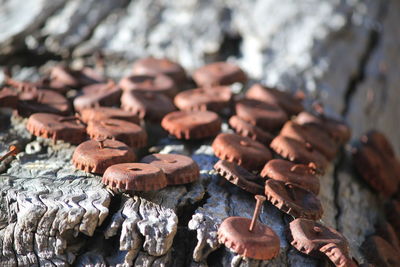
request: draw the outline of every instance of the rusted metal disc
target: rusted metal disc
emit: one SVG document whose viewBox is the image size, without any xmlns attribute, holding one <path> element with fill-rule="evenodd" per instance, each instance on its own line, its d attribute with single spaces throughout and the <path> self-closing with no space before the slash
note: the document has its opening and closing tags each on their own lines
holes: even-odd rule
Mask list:
<svg viewBox="0 0 400 267">
<path fill-rule="evenodd" d="M 297 186 L 307 190 L 317 195 L 320 189 L 320 181 L 316 175 L 315 170 L 306 165 L 302 164 L 296 164 L 286 160 L 280 159 L 273 159 L 266 164 L 261 172 L 261 176 L 265 178 L 268 177 L 272 179 L 281 181 L 286 183 L 293 184 Z"/>
<path fill-rule="evenodd" d="M 318 220 L 322 217 L 323 211 L 322 206 L 318 198 L 311 192 L 296 186 L 292 184 L 288 184 L 284 182 L 276 180 L 270 179 L 265 182 L 265 194 L 268 200 L 279 209 L 288 214 L 296 218 L 305 218 L 314 220 Z"/>
<path fill-rule="evenodd" d="M 385 212 L 387 219 L 393 226 L 399 240 L 400 240 L 400 201 L 398 200 L 393 199 L 389 201 L 388 201 L 385 206 Z"/>
<path fill-rule="evenodd" d="M 240 217 L 228 217 L 223 221 L 218 230 L 218 241 L 233 251 L 245 257 L 260 260 L 270 260 L 278 255 L 280 248 L 280 239 L 273 230 L 264 224 L 258 223 L 250 233 L 249 228 L 252 219 Z"/>
<path fill-rule="evenodd" d="M 215 62 L 210 64 L 209 64 L 199 68 L 193 74 L 193 79 L 199 87 L 213 86 L 218 85 L 229 85 L 237 82 L 240 83 L 247 83 L 247 76 L 240 67 L 232 63 L 226 62 Z"/>
<path fill-rule="evenodd" d="M 333 159 L 336 155 L 338 149 L 338 145 L 329 135 L 326 131 L 315 125 L 310 124 L 302 125 L 295 123 L 291 121 L 287 121 L 281 130 L 280 135 L 289 137 L 297 140 L 302 142 L 309 143 L 317 150 L 322 153 L 325 157 L 329 159 Z"/>
<path fill-rule="evenodd" d="M 177 94 L 178 90 L 176 86 L 174 81 L 168 76 L 161 74 L 154 75 L 133 75 L 125 77 L 119 81 L 119 85 L 124 91 L 137 90 L 137 91 L 148 92 L 161 93 L 166 95 L 172 98 Z"/>
<path fill-rule="evenodd" d="M 303 125 L 310 124 L 315 125 L 325 130 L 333 139 L 342 144 L 346 143 L 350 139 L 351 135 L 351 131 L 349 127 L 342 121 L 340 121 L 322 114 L 319 115 L 304 111 L 300 113 L 296 117 L 294 121 L 299 124 Z"/>
<path fill-rule="evenodd" d="M 212 137 L 216 135 L 220 132 L 221 126 L 221 121 L 219 117 L 216 113 L 209 111 L 175 111 L 166 115 L 161 122 L 161 126 L 172 135 L 179 139 L 198 139 Z"/>
<path fill-rule="evenodd" d="M 353 164 L 356 169 L 365 182 L 369 184 L 373 189 L 382 194 L 386 196 L 390 196 L 397 192 L 400 181 L 397 179 L 395 171 L 394 173 L 392 167 L 393 166 L 389 166 L 387 161 L 385 161 L 381 154 L 374 149 L 371 145 L 364 144 L 357 147 L 353 148 Z"/>
<path fill-rule="evenodd" d="M 267 104 L 267 103 L 252 99 L 242 99 L 236 103 L 235 109 L 236 111 L 236 115 L 246 121 L 267 131 L 273 132 L 279 130 L 284 123 L 288 120 L 288 116 L 279 106 L 275 105 Z"/>
<path fill-rule="evenodd" d="M 228 108 L 230 105 L 232 97 L 232 93 L 230 88 L 226 86 L 216 86 L 212 87 L 192 89 L 181 92 L 175 96 L 174 101 L 175 105 L 181 110 L 209 110 L 219 112 L 226 108 Z"/>
<path fill-rule="evenodd" d="M 75 150 L 72 159 L 74 166 L 78 169 L 88 172 L 100 174 L 103 174 L 104 172 L 109 166 L 120 163 L 133 162 L 136 160 L 136 156 L 132 149 L 125 144 L 119 141 L 106 139 L 102 141 L 91 140 L 81 143 Z"/>
<path fill-rule="evenodd" d="M 311 256 L 321 258 L 326 254 L 322 251 L 329 252 L 329 247 L 333 248 L 332 244 L 339 249 L 341 254 L 349 256 L 349 246 L 347 241 L 345 237 L 340 233 L 331 227 L 325 226 L 313 220 L 306 219 L 302 218 L 299 218 L 292 221 L 289 225 L 289 229 L 287 237 L 291 245 L 301 252 Z M 328 245 L 328 247 L 324 247 Z"/>
<path fill-rule="evenodd" d="M 5 87 L 6 88 L 1 89 L 0 92 L 0 107 L 4 107 L 13 108 L 13 109 L 17 108 L 18 100 L 18 96 L 15 90 Z"/>
<path fill-rule="evenodd" d="M 400 253 L 392 246 L 388 242 L 382 238 L 374 235 L 369 237 L 365 240 L 361 246 L 361 251 L 362 249 L 364 255 L 369 262 L 378 266 L 387 267 L 391 267 L 400 266 Z"/>
<path fill-rule="evenodd" d="M 215 139 L 212 145 L 215 155 L 221 159 L 236 163 L 241 166 L 248 170 L 260 170 L 265 164 L 268 161 L 273 157 L 269 149 L 262 144 L 249 138 L 238 135 L 237 134 L 221 133 Z"/>
<path fill-rule="evenodd" d="M 312 166 L 322 172 L 325 170 L 328 165 L 328 161 L 323 154 L 313 148 L 311 144 L 307 143 L 301 142 L 292 138 L 287 137 L 279 135 L 274 138 L 270 145 L 273 150 L 282 157 L 290 161 L 298 163 L 302 163 L 307 165 Z"/>
<path fill-rule="evenodd" d="M 138 125 L 140 124 L 140 120 L 138 116 L 131 112 L 123 110 L 118 108 L 108 107 L 96 107 L 94 108 L 90 108 L 80 111 L 80 116 L 83 122 L 87 123 L 92 120 L 96 120 L 99 121 L 109 119 L 117 119 L 126 121 L 137 124 Z"/>
<path fill-rule="evenodd" d="M 200 174 L 198 165 L 193 159 L 189 157 L 184 155 L 174 154 L 152 154 L 142 158 L 141 162 L 150 164 L 159 168 L 165 173 L 167 180 L 167 185 L 173 185 L 184 184 L 193 182 L 199 179 Z"/>
<path fill-rule="evenodd" d="M 258 176 L 253 174 L 235 163 L 229 162 L 225 160 L 220 160 L 214 165 L 214 169 L 224 178 L 233 184 L 246 191 L 256 195 L 262 195 L 264 191 L 264 187 L 260 184 L 264 184 L 264 179 Z"/>
<path fill-rule="evenodd" d="M 125 110 L 132 112 L 138 116 L 142 119 L 149 120 L 155 122 L 159 122 L 167 114 L 177 109 L 174 106 L 171 99 L 165 95 L 151 92 L 144 92 L 138 91 L 132 90 L 134 91 L 126 91 L 122 94 L 121 101 L 121 107 Z"/>
<path fill-rule="evenodd" d="M 104 77 L 103 77 L 93 69 L 88 67 L 85 67 L 79 70 L 73 70 L 69 68 L 64 66 L 59 65 L 52 68 L 50 72 L 50 78 L 49 87 L 56 89 L 62 89 L 67 87 L 72 88 L 80 88 L 80 87 L 96 83 L 100 83 L 104 82 Z"/>
<path fill-rule="evenodd" d="M 26 125 L 26 127 L 33 135 L 38 136 L 45 138 L 49 138 L 55 140 L 62 140 L 69 143 L 75 144 L 79 144 L 87 139 L 86 130 L 86 126 L 75 117 L 70 117 L 60 116 L 55 114 L 45 113 L 35 113 L 30 116 Z"/>
<path fill-rule="evenodd" d="M 289 93 L 272 88 L 265 87 L 260 84 L 254 84 L 246 93 L 246 97 L 251 99 L 255 99 L 264 102 L 275 105 L 278 105 L 286 111 L 288 115 L 294 115 L 299 113 L 304 110 L 302 103 L 302 101 Z"/>
<path fill-rule="evenodd" d="M 147 134 L 145 130 L 139 126 L 133 123 L 121 120 L 113 119 L 105 119 L 98 121 L 92 120 L 88 122 L 87 131 L 88 135 L 93 139 L 99 139 L 104 138 L 115 139 L 120 141 L 126 144 L 130 147 L 135 148 L 139 148 L 143 147 L 147 145 Z"/>
<path fill-rule="evenodd" d="M 111 82 L 108 83 L 101 83 L 89 85 L 82 89 L 83 94 L 75 98 L 73 102 L 75 110 L 79 111 L 84 109 L 89 108 L 100 106 L 112 106 L 119 105 L 121 95 L 122 91 L 120 87 Z"/>
<path fill-rule="evenodd" d="M 155 166 L 150 164 L 140 163 L 124 163 L 113 165 L 107 168 L 103 175 L 102 182 L 109 187 L 119 189 L 125 191 L 144 191 L 159 190 L 167 185 L 167 180 L 165 175 L 161 169 Z"/>
<path fill-rule="evenodd" d="M 174 80 L 177 85 L 179 85 L 186 82 L 186 75 L 185 71 L 181 65 L 166 58 L 162 58 L 146 57 L 148 58 L 143 58 L 136 61 L 133 66 L 132 70 L 132 74 L 137 75 L 150 75 L 163 74 L 168 76 Z"/>
<path fill-rule="evenodd" d="M 71 107 L 67 99 L 62 95 L 56 92 L 50 90 L 46 90 L 38 89 L 33 92 L 29 93 L 30 96 L 24 100 L 20 98 L 20 100 L 18 103 L 18 115 L 24 117 L 28 117 L 32 114 L 37 113 L 51 113 L 61 115 L 69 115 L 71 112 Z"/>
<path fill-rule="evenodd" d="M 229 124 L 236 132 L 238 134 L 245 137 L 248 137 L 261 143 L 268 146 L 273 139 L 275 137 L 270 133 L 266 131 L 265 131 L 258 127 L 250 123 L 235 115 L 229 118 Z"/>
</svg>

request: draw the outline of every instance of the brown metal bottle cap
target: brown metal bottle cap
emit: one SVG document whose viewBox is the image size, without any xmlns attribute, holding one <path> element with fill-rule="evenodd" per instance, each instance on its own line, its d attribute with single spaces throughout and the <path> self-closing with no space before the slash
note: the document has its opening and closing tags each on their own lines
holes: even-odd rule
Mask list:
<svg viewBox="0 0 400 267">
<path fill-rule="evenodd" d="M 340 233 L 334 229 L 330 227 L 325 226 L 313 220 L 299 218 L 292 221 L 289 225 L 289 229 L 287 238 L 291 245 L 301 252 L 311 256 L 316 257 L 322 258 L 325 254 L 320 250 L 323 248 L 327 249 L 326 245 L 333 244 L 340 249 L 341 253 L 345 255 L 349 255 L 349 246 L 347 241 L 345 237 Z"/>
<path fill-rule="evenodd" d="M 274 105 L 278 105 L 286 111 L 288 115 L 294 115 L 304 110 L 301 100 L 286 92 L 271 88 L 265 87 L 260 84 L 254 84 L 246 93 L 246 97 L 251 99 L 255 99 L 264 102 Z"/>
<path fill-rule="evenodd" d="M 225 86 L 214 86 L 216 87 L 202 88 L 188 90 L 181 92 L 175 96 L 174 101 L 175 105 L 181 110 L 210 110 L 218 112 L 230 106 L 230 104 L 232 97 L 232 93 L 230 88 Z"/>
<path fill-rule="evenodd" d="M 333 159 L 337 152 L 338 147 L 335 141 L 330 137 L 328 133 L 319 127 L 315 125 L 310 124 L 302 125 L 295 123 L 291 121 L 285 122 L 285 124 L 280 133 L 280 135 L 292 138 L 302 142 L 309 143 L 317 150 L 329 159 Z"/>
<path fill-rule="evenodd" d="M 83 94 L 75 98 L 73 102 L 75 108 L 77 111 L 98 106 L 111 106 L 118 105 L 119 103 L 122 91 L 121 88 L 116 85 L 112 82 L 107 83 L 102 83 L 90 85 L 82 89 Z"/>
<path fill-rule="evenodd" d="M 18 114 L 23 117 L 27 117 L 34 113 L 51 113 L 61 115 L 67 115 L 71 113 L 71 108 L 69 103 L 67 99 L 62 95 L 56 92 L 49 90 L 45 90 L 39 89 L 34 92 L 34 96 L 31 99 L 24 101 L 20 99 L 18 106 Z"/>
<path fill-rule="evenodd" d="M 165 173 L 167 180 L 167 185 L 174 185 L 190 183 L 198 180 L 200 175 L 198 166 L 196 162 L 191 158 L 184 155 L 172 154 L 153 154 L 145 157 L 141 160 L 141 162 L 150 164 L 159 168 Z"/>
<path fill-rule="evenodd" d="M 87 172 L 102 174 L 109 166 L 120 163 L 133 162 L 136 160 L 136 156 L 132 149 L 125 144 L 119 141 L 113 140 L 90 140 L 82 143 L 75 149 L 72 159 L 72 161 L 75 167 L 84 171 Z"/>
<path fill-rule="evenodd" d="M 288 214 L 298 218 L 298 217 L 316 220 L 320 219 L 322 217 L 323 211 L 321 204 L 318 198 L 312 193 L 306 190 L 296 186 L 292 184 L 288 184 L 284 182 L 276 180 L 270 179 L 265 182 L 265 194 L 268 200 L 279 209 Z"/>
<path fill-rule="evenodd" d="M 247 83 L 247 77 L 245 73 L 236 65 L 231 63 L 225 62 L 216 62 L 204 66 L 196 70 L 193 74 L 193 78 L 196 83 L 199 87 L 213 86 L 218 85 L 229 85 L 237 82 L 240 83 Z"/>
<path fill-rule="evenodd" d="M 385 212 L 387 219 L 393 226 L 399 240 L 400 240 L 400 201 L 398 201 L 393 199 L 387 202 L 385 206 Z"/>
<path fill-rule="evenodd" d="M 251 220 L 243 217 L 229 217 L 223 221 L 218 230 L 218 241 L 235 252 L 245 257 L 261 260 L 268 260 L 274 258 L 280 252 L 280 239 L 272 229 L 263 224 L 257 222 L 263 203 L 266 199 L 265 196 L 259 195 L 255 195 L 256 202 L 256 206 Z"/>
<path fill-rule="evenodd" d="M 245 137 L 248 137 L 259 142 L 263 144 L 267 144 L 268 145 L 273 140 L 274 136 L 268 132 L 267 132 L 256 126 L 251 124 L 246 121 L 235 115 L 229 119 L 229 124 L 236 132 L 238 134 Z"/>
<path fill-rule="evenodd" d="M 322 172 L 324 171 L 328 164 L 328 160 L 321 153 L 316 150 L 308 143 L 301 142 L 292 138 L 287 137 L 279 135 L 274 138 L 270 145 L 271 148 L 278 154 L 284 158 L 288 160 L 293 162 L 306 164 L 310 166 L 310 168 L 313 164 L 315 168 Z"/>
<path fill-rule="evenodd" d="M 275 105 L 268 104 L 257 100 L 251 99 L 242 99 L 236 103 L 235 110 L 236 108 L 236 115 L 246 121 L 263 129 L 267 131 L 273 132 L 277 130 L 288 120 L 288 116 L 286 114 L 279 106 Z"/>
<path fill-rule="evenodd" d="M 17 93 L 13 90 L 7 87 L 0 90 L 0 107 L 6 107 L 13 108 L 13 109 L 17 108 L 18 101 L 18 97 Z"/>
<path fill-rule="evenodd" d="M 372 146 L 365 144 L 353 149 L 353 164 L 356 169 L 362 178 L 375 190 L 381 193 L 386 196 L 390 196 L 394 194 L 397 190 L 400 182 L 393 174 L 393 170 L 379 153 Z"/>
<path fill-rule="evenodd" d="M 374 264 L 377 266 L 386 266 L 391 267 L 400 266 L 400 256 L 399 252 L 386 241 L 382 238 L 378 236 L 370 236 L 365 240 L 361 246 L 361 249 L 366 258 L 369 262 Z"/>
<path fill-rule="evenodd" d="M 118 108 L 108 107 L 97 107 L 95 108 L 91 108 L 80 111 L 81 118 L 83 122 L 87 123 L 92 120 L 96 120 L 99 121 L 109 119 L 117 119 L 126 121 L 134 123 L 139 125 L 140 124 L 140 120 L 138 116 L 131 112 L 126 111 Z"/>
<path fill-rule="evenodd" d="M 297 117 L 295 118 L 295 122 L 302 125 L 309 124 L 315 125 L 325 130 L 333 139 L 342 144 L 346 143 L 350 139 L 351 135 L 350 129 L 344 122 L 328 117 L 324 115 L 317 115 L 304 111 L 299 113 Z"/>
<path fill-rule="evenodd" d="M 160 168 L 149 164 L 141 163 L 124 163 L 113 165 L 107 168 L 103 175 L 102 182 L 109 187 L 114 188 L 120 189 L 126 191 L 145 191 L 158 190 L 167 186 L 167 180 L 165 175 Z"/>
<path fill-rule="evenodd" d="M 393 226 L 389 223 L 385 221 L 384 222 L 380 222 L 376 227 L 376 231 L 375 234 L 381 237 L 385 240 L 397 250 L 400 251 L 400 240 L 397 235 Z"/>
<path fill-rule="evenodd" d="M 286 183 L 293 184 L 297 186 L 307 190 L 317 195 L 320 189 L 320 182 L 318 178 L 315 173 L 315 170 L 306 165 L 293 163 L 286 160 L 278 159 L 273 159 L 266 164 L 261 172 L 261 176 L 265 178 L 268 177 L 272 179 L 281 181 Z"/>
<path fill-rule="evenodd" d="M 88 124 L 87 131 L 88 135 L 93 139 L 105 138 L 114 139 L 118 140 L 126 144 L 130 147 L 135 148 L 139 148 L 143 147 L 147 145 L 147 134 L 145 130 L 136 124 L 121 120 L 113 119 L 106 119 L 99 121 L 90 120 Z"/>
<path fill-rule="evenodd" d="M 395 154 L 392 146 L 389 141 L 384 134 L 375 130 L 371 130 L 366 134 L 361 137 L 361 142 L 364 144 L 370 145 L 372 147 L 376 150 L 383 155 L 386 155 L 390 157 L 395 157 Z"/>
<path fill-rule="evenodd" d="M 161 93 L 166 95 L 170 97 L 174 97 L 178 91 L 173 80 L 168 76 L 161 74 L 155 75 L 133 75 L 125 77 L 119 82 L 119 86 L 125 91 L 135 90 L 144 92 L 148 92 Z"/>
<path fill-rule="evenodd" d="M 212 145 L 215 155 L 221 159 L 236 163 L 241 166 L 248 170 L 260 170 L 272 157 L 270 150 L 260 143 L 249 138 L 245 137 L 236 134 L 220 133 L 215 139 Z"/>
<path fill-rule="evenodd" d="M 326 255 L 332 262 L 336 267 L 358 267 L 359 265 L 353 261 L 348 254 L 349 253 L 346 253 L 334 243 L 330 243 L 320 248 L 320 251 Z"/>
<path fill-rule="evenodd" d="M 37 113 L 31 115 L 28 120 L 26 127 L 28 131 L 34 135 L 55 140 L 62 140 L 74 144 L 78 144 L 82 142 L 87 139 L 86 132 L 86 127 L 80 122 L 78 118 L 74 117 L 66 117 L 48 113 Z"/>
<path fill-rule="evenodd" d="M 146 58 L 140 59 L 135 62 L 132 69 L 132 74 L 137 75 L 150 75 L 163 74 L 168 76 L 174 80 L 177 85 L 186 82 L 186 75 L 185 71 L 182 66 L 177 63 L 165 58 L 160 58 L 148 57 Z"/>
<path fill-rule="evenodd" d="M 214 166 L 214 168 L 220 175 L 233 184 L 246 191 L 256 195 L 259 194 L 263 194 L 264 187 L 259 183 L 264 183 L 264 179 L 260 177 L 253 174 L 245 169 L 234 163 L 223 160 L 219 160 Z"/>
<path fill-rule="evenodd" d="M 164 95 L 150 92 L 132 91 L 127 91 L 122 94 L 121 101 L 121 107 L 125 110 L 132 112 L 140 117 L 140 118 L 152 121 L 159 122 L 167 114 L 175 110 L 176 109 L 172 102 L 170 98 Z"/>
<path fill-rule="evenodd" d="M 220 132 L 221 126 L 221 121 L 219 117 L 216 113 L 209 111 L 176 111 L 168 114 L 164 117 L 161 123 L 161 126 L 172 135 L 179 139 L 198 139 L 212 137 L 216 135 Z"/>
<path fill-rule="evenodd" d="M 49 87 L 56 89 L 61 89 L 67 87 L 74 88 L 78 88 L 87 85 L 96 83 L 100 83 L 104 82 L 104 78 L 94 70 L 90 68 L 85 67 L 80 70 L 73 70 L 68 68 L 64 66 L 59 65 L 52 68 L 50 74 L 50 80 Z"/>
</svg>

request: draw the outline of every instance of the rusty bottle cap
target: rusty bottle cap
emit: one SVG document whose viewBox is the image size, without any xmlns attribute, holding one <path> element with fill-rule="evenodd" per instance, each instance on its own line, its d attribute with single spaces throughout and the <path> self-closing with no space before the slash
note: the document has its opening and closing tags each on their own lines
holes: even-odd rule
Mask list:
<svg viewBox="0 0 400 267">
<path fill-rule="evenodd" d="M 239 101 L 235 104 L 236 115 L 244 120 L 267 131 L 273 132 L 278 130 L 288 119 L 288 117 L 284 111 L 279 106 L 275 105 L 267 104 L 267 103 L 252 99 L 243 99 Z"/>
<path fill-rule="evenodd" d="M 26 125 L 27 130 L 34 135 L 40 137 L 53 139 L 54 141 L 61 140 L 73 144 L 78 144 L 82 142 L 87 139 L 86 132 L 86 128 L 84 124 L 76 117 L 70 117 L 60 116 L 55 114 L 45 113 L 35 113 L 30 116 Z"/>
<path fill-rule="evenodd" d="M 229 107 L 232 99 L 232 93 L 230 88 L 226 86 L 215 86 L 213 87 L 192 89 L 181 92 L 175 96 L 174 101 L 175 105 L 181 110 L 209 110 L 219 112 L 224 109 Z"/>
<path fill-rule="evenodd" d="M 264 183 L 264 179 L 260 177 L 253 174 L 235 163 L 229 162 L 225 160 L 220 160 L 214 165 L 214 169 L 224 178 L 233 184 L 244 190 L 253 194 L 263 194 L 264 187 L 260 184 Z"/>
<path fill-rule="evenodd" d="M 317 150 L 322 153 L 325 157 L 329 159 L 333 159 L 336 155 L 338 147 L 337 143 L 332 139 L 326 131 L 315 125 L 310 124 L 302 125 L 296 123 L 291 121 L 287 121 L 281 130 L 280 135 L 289 137 L 297 140 L 302 142 L 309 143 Z"/>
<path fill-rule="evenodd" d="M 323 129 L 335 140 L 341 144 L 345 143 L 349 140 L 351 136 L 351 132 L 349 127 L 342 121 L 337 120 L 329 117 L 325 115 L 322 116 L 317 114 L 318 115 L 308 112 L 304 111 L 299 113 L 294 120 L 297 123 L 303 125 L 309 124 L 317 126 Z"/>
<path fill-rule="evenodd" d="M 375 150 L 371 145 L 365 144 L 361 144 L 360 146 L 353 149 L 353 164 L 355 168 L 365 182 L 369 184 L 373 189 L 386 196 L 390 196 L 397 192 L 400 180 L 396 179 L 396 175 L 388 164 L 388 162 L 384 160 L 380 153 Z"/>
<path fill-rule="evenodd" d="M 248 137 L 263 144 L 269 145 L 268 144 L 273 140 L 274 136 L 270 133 L 266 131 L 265 131 L 258 127 L 250 123 L 235 115 L 236 116 L 232 116 L 229 120 L 229 124 L 236 132 L 238 134 L 245 137 Z"/>
<path fill-rule="evenodd" d="M 326 255 L 336 267 L 358 267 L 359 265 L 354 262 L 349 255 L 340 248 L 335 244 L 334 243 L 330 243 L 320 248 L 320 251 Z"/>
<path fill-rule="evenodd" d="M 392 199 L 385 204 L 385 214 L 387 218 L 387 219 L 393 226 L 399 240 L 400 240 L 400 201 Z"/>
<path fill-rule="evenodd" d="M 302 164 L 296 164 L 286 160 L 280 159 L 273 159 L 266 164 L 261 172 L 261 176 L 265 178 L 269 177 L 269 178 L 287 183 L 292 184 L 307 190 L 317 195 L 320 189 L 320 182 L 316 174 L 314 169 L 306 165 Z"/>
<path fill-rule="evenodd" d="M 49 90 L 45 90 L 39 89 L 35 91 L 35 97 L 25 101 L 20 99 L 18 106 L 18 114 L 23 117 L 28 117 L 32 114 L 37 113 L 51 113 L 61 115 L 69 115 L 71 112 L 71 107 L 67 98 L 60 94 L 56 92 Z"/>
<path fill-rule="evenodd" d="M 279 135 L 274 138 L 270 145 L 273 150 L 282 157 L 292 162 L 305 164 L 311 166 L 310 163 L 317 168 L 318 172 L 324 172 L 324 171 L 328 165 L 328 160 L 321 153 L 314 149 L 311 144 L 307 143 L 301 142 L 292 138 Z"/>
<path fill-rule="evenodd" d="M 50 72 L 50 80 L 49 87 L 54 89 L 61 90 L 65 90 L 65 88 L 80 88 L 80 87 L 96 83 L 102 83 L 106 80 L 98 73 L 94 70 L 88 67 L 85 67 L 79 70 L 73 70 L 67 67 L 59 65 L 52 68 Z"/>
<path fill-rule="evenodd" d="M 159 122 L 165 115 L 175 110 L 176 109 L 172 102 L 170 98 L 162 94 L 155 93 L 151 92 L 144 92 L 138 91 L 132 90 L 134 91 L 126 91 L 122 94 L 121 101 L 121 107 L 125 110 L 132 112 L 141 118 L 155 122 Z"/>
<path fill-rule="evenodd" d="M 131 112 L 123 110 L 118 108 L 108 107 L 96 107 L 94 108 L 85 109 L 81 111 L 80 110 L 80 115 L 83 122 L 87 123 L 92 120 L 96 120 L 99 121 L 109 119 L 115 119 L 127 121 L 138 125 L 140 124 L 140 120 L 138 116 Z"/>
<path fill-rule="evenodd" d="M 167 184 L 172 185 L 185 184 L 193 182 L 199 179 L 200 175 L 199 168 L 196 162 L 191 158 L 184 155 L 174 154 L 152 154 L 142 158 L 141 162 L 150 164 L 159 168 L 165 173 L 167 180 Z"/>
<path fill-rule="evenodd" d="M 144 191 L 159 190 L 167 185 L 167 180 L 165 175 L 160 168 L 150 164 L 140 163 L 124 163 L 120 164 L 116 164 L 108 167 L 104 173 L 102 180 L 103 184 L 107 185 L 108 187 L 115 188 L 125 191 Z"/>
<path fill-rule="evenodd" d="M 325 226 L 313 220 L 299 218 L 292 221 L 289 225 L 289 229 L 287 237 L 292 246 L 301 252 L 311 256 L 321 258 L 325 255 L 322 248 L 329 244 L 333 244 L 340 250 L 341 254 L 349 256 L 349 246 L 347 241 L 345 237 L 340 233 L 334 229 L 330 227 Z M 326 252 L 330 252 L 327 249 Z"/>
<path fill-rule="evenodd" d="M 8 150 L 9 151 L 4 154 L 4 155 L 0 157 L 0 162 L 1 162 L 10 156 L 14 156 L 18 154 L 20 151 L 20 149 L 15 145 L 10 145 Z"/>
<path fill-rule="evenodd" d="M 248 170 L 260 170 L 272 157 L 270 150 L 260 143 L 249 138 L 245 137 L 236 134 L 220 133 L 214 140 L 212 147 L 216 156 L 221 159 L 236 163 L 241 166 Z"/>
<path fill-rule="evenodd" d="M 91 139 L 102 138 L 106 138 L 118 140 L 126 144 L 132 148 L 139 148 L 143 147 L 147 145 L 147 134 L 145 130 L 136 124 L 121 120 L 111 119 L 106 119 L 99 121 L 89 121 L 87 128 L 87 132 Z"/>
<path fill-rule="evenodd" d="M 261 223 L 256 223 L 263 200 L 263 196 L 256 196 L 257 202 L 256 208 L 253 216 L 253 220 L 241 217 L 228 217 L 223 221 L 218 230 L 218 241 L 234 252 L 245 257 L 260 260 L 270 260 L 278 255 L 280 248 L 280 242 L 279 238 L 273 230 L 267 226 Z"/>
<path fill-rule="evenodd" d="M 386 266 L 391 267 L 400 266 L 400 255 L 398 251 L 385 240 L 383 238 L 374 235 L 369 237 L 365 240 L 361 246 L 361 250 L 368 261 L 369 262 L 377 266 Z"/>
<path fill-rule="evenodd" d="M 260 84 L 254 84 L 246 93 L 246 97 L 250 99 L 254 99 L 270 104 L 275 105 L 279 105 L 289 116 L 297 114 L 305 109 L 303 106 L 300 99 L 299 99 L 287 92 L 282 91 L 272 88 L 265 87 Z"/>
<path fill-rule="evenodd" d="M 17 93 L 13 90 L 9 88 L 5 87 L 0 90 L 0 107 L 6 107 L 16 109 L 17 107 L 18 101 L 18 97 Z"/>
<path fill-rule="evenodd" d="M 226 62 L 216 62 L 209 64 L 199 68 L 193 74 L 193 79 L 199 87 L 203 87 L 219 85 L 229 85 L 238 82 L 243 84 L 247 82 L 247 77 L 241 68 L 234 64 Z"/>
<path fill-rule="evenodd" d="M 122 91 L 120 87 L 116 85 L 112 80 L 107 83 L 101 83 L 89 85 L 82 89 L 83 94 L 75 98 L 73 102 L 75 110 L 79 111 L 84 109 L 89 108 L 100 106 L 112 106 L 119 105 L 121 95 Z"/>
<path fill-rule="evenodd" d="M 312 193 L 306 190 L 296 186 L 278 180 L 268 179 L 265 184 L 265 194 L 268 200 L 279 209 L 288 214 L 298 219 L 298 217 L 316 220 L 321 219 L 323 212 L 322 206 L 318 198 Z"/>
<path fill-rule="evenodd" d="M 179 139 L 198 139 L 212 137 L 216 135 L 220 132 L 221 126 L 221 121 L 219 117 L 216 113 L 209 111 L 175 111 L 166 115 L 161 122 L 161 126 L 172 135 Z"/>
<path fill-rule="evenodd" d="M 177 94 L 178 90 L 176 86 L 174 81 L 169 77 L 165 75 L 161 74 L 154 75 L 133 75 L 125 77 L 119 81 L 119 86 L 125 91 L 135 90 L 145 92 L 161 93 L 166 95 L 172 98 Z"/>
<path fill-rule="evenodd" d="M 186 75 L 185 71 L 181 65 L 166 58 L 160 58 L 149 57 L 140 59 L 135 62 L 132 69 L 132 74 L 137 75 L 152 75 L 163 74 L 168 76 L 173 79 L 176 84 L 179 85 L 186 82 Z"/>
<path fill-rule="evenodd" d="M 92 140 L 86 141 L 80 144 L 75 150 L 72 159 L 72 161 L 75 167 L 86 172 L 101 174 L 110 166 L 115 164 L 129 162 L 133 162 L 136 160 L 136 156 L 132 149 L 125 144 L 119 141 L 106 139 L 108 140 Z"/>
</svg>

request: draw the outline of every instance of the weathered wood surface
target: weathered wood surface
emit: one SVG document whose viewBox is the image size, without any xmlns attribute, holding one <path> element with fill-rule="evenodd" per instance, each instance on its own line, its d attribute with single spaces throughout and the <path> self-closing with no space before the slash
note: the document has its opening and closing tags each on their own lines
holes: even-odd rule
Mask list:
<svg viewBox="0 0 400 267">
<path fill-rule="evenodd" d="M 311 100 L 320 100 L 331 115 L 345 118 L 352 128 L 354 140 L 368 129 L 375 128 L 386 133 L 399 156 L 400 152 L 398 117 L 400 113 L 398 89 L 400 57 L 399 2 L 394 0 L 376 1 L 314 1 L 255 1 L 223 0 L 216 1 L 104 0 L 100 1 L 66 0 L 0 0 L 0 66 L 11 65 L 16 78 L 34 79 L 49 66 L 62 59 L 75 65 L 93 61 L 92 54 L 100 50 L 106 55 L 108 75 L 117 79 L 129 71 L 130 64 L 136 58 L 150 54 L 171 57 L 185 66 L 189 71 L 209 61 L 229 58 L 242 66 L 254 81 L 258 80 L 290 90 L 303 89 Z M 300 254 L 285 241 L 284 230 L 289 218 L 268 203 L 264 205 L 261 221 L 272 227 L 281 238 L 281 254 L 273 261 L 261 263 L 242 259 L 216 243 L 216 229 L 225 217 L 235 215 L 250 217 L 254 206 L 253 198 L 228 184 L 221 185 L 219 177 L 211 170 L 215 160 L 209 143 L 184 143 L 166 138 L 160 140 L 154 150 L 191 155 L 201 167 L 201 180 L 192 185 L 172 187 L 153 193 L 141 194 L 132 198 L 124 195 L 114 196 L 101 185 L 98 177 L 75 170 L 69 161 L 74 147 L 60 143 L 55 146 L 45 140 L 34 138 L 27 133 L 21 120 L 13 119 L 11 125 L 0 133 L 0 151 L 5 151 L 11 142 L 18 142 L 26 149 L 15 158 L 1 163 L 0 234 L 0 266 L 7 266 L 161 266 L 208 266 L 233 264 L 243 266 L 316 266 L 322 263 Z M 373 225 L 381 216 L 383 201 L 353 172 L 349 150 L 344 148 L 321 181 L 321 198 L 325 212 L 322 221 L 341 230 L 350 241 L 352 255 L 363 263 L 363 255 L 358 249 L 365 236 L 373 232 Z"/>
</svg>

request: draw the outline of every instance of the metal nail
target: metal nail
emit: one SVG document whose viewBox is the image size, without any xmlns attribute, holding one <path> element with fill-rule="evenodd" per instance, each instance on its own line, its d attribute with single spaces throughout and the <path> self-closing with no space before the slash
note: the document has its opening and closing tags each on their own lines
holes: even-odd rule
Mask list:
<svg viewBox="0 0 400 267">
<path fill-rule="evenodd" d="M 9 148 L 9 151 L 4 155 L 0 158 L 0 162 L 1 162 L 5 159 L 10 156 L 14 156 L 18 154 L 19 152 L 19 150 L 17 146 L 13 145 L 12 144 Z"/>
<path fill-rule="evenodd" d="M 266 197 L 261 195 L 256 195 L 255 198 L 257 202 L 256 201 L 256 206 L 254 211 L 251 223 L 249 229 L 250 232 L 252 232 L 255 226 L 259 216 L 263 202 L 266 200 Z"/>
</svg>

